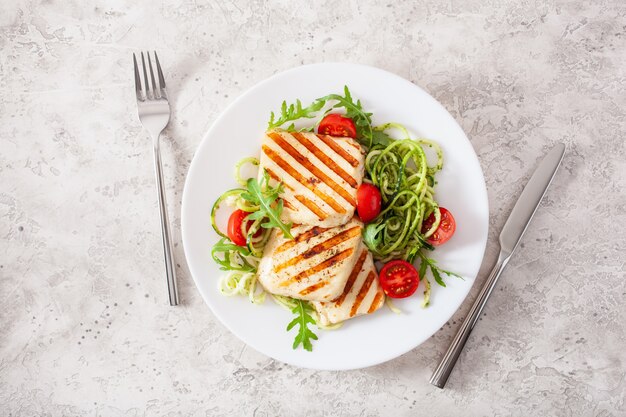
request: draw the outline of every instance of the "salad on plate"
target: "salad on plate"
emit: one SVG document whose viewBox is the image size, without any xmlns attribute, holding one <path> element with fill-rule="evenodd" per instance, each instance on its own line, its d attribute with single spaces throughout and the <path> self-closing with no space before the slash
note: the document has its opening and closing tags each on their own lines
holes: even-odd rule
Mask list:
<svg viewBox="0 0 626 417">
<path fill-rule="evenodd" d="M 292 312 L 294 317 L 287 325 L 287 331 L 296 330 L 293 349 L 301 346 L 310 352 L 317 336 L 311 328 L 337 329 L 348 319 L 373 313 L 385 305 L 399 313 L 391 299 L 412 297 L 423 282 L 424 308 L 430 304 L 431 283 L 427 274 L 440 286 L 446 287 L 443 276 L 459 276 L 440 268 L 428 254 L 438 246 L 444 244 L 454 235 L 456 225 L 453 214 L 435 201 L 436 173 L 443 168 L 443 152 L 436 142 L 422 138 L 414 139 L 403 125 L 391 122 L 374 127 L 371 114 L 365 111 L 360 101 L 354 99 L 346 85 L 342 94 L 329 94 L 304 107 L 298 99 L 293 105 L 283 102 L 279 114 L 271 113 L 266 132 L 261 139 L 260 157 L 244 157 L 235 167 L 235 178 L 240 187 L 225 192 L 217 199 L 211 211 L 213 229 L 221 237 L 212 248 L 212 258 L 224 272 L 217 286 L 225 296 L 245 295 L 252 303 L 262 304 L 268 293 L 274 301 Z M 217 225 L 218 212 L 228 209 L 228 221 L 224 228 Z M 252 166 L 258 172 L 251 176 L 243 175 Z"/>
</svg>

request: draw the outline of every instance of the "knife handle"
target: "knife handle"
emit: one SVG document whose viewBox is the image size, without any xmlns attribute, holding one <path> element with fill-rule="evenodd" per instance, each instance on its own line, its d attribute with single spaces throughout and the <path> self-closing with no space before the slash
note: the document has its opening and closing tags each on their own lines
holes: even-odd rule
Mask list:
<svg viewBox="0 0 626 417">
<path fill-rule="evenodd" d="M 491 293 L 495 287 L 497 281 L 509 260 L 511 254 L 506 254 L 501 251 L 497 261 L 490 274 L 480 291 L 478 296 L 451 343 L 447 351 L 441 360 L 430 379 L 430 383 L 443 389 L 470 334 L 477 322 Z"/>
</svg>

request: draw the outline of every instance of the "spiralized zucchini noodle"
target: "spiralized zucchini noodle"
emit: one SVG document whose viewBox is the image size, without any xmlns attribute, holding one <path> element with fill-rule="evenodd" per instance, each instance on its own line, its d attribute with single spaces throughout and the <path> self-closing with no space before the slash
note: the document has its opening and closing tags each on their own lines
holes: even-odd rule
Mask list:
<svg viewBox="0 0 626 417">
<path fill-rule="evenodd" d="M 395 129 L 402 133 L 402 138 L 396 140 L 387 146 L 375 145 L 368 152 L 365 163 L 365 169 L 370 181 L 380 189 L 384 209 L 375 220 L 367 225 L 364 234 L 364 241 L 377 260 L 384 262 L 393 259 L 403 259 L 412 263 L 422 248 L 433 248 L 426 241 L 438 228 L 441 217 L 438 205 L 434 198 L 435 173 L 442 169 L 443 159 L 441 148 L 435 142 L 424 139 L 412 139 L 407 129 L 400 124 L 390 123 L 374 128 L 380 131 Z M 423 222 L 433 212 L 435 220 L 430 228 L 422 233 Z M 437 160 L 433 163 L 429 163 L 424 147 L 434 150 Z"/>
<path fill-rule="evenodd" d="M 252 303 L 257 304 L 261 304 L 265 301 L 266 294 L 265 290 L 260 286 L 257 287 L 257 276 L 256 272 L 228 271 L 218 282 L 218 287 L 221 293 L 226 296 L 231 296 L 240 295 L 247 296 Z"/>
<path fill-rule="evenodd" d="M 242 167 L 249 163 L 255 166 L 259 166 L 259 162 L 258 158 L 252 157 L 247 157 L 240 160 L 235 166 L 235 180 L 242 186 L 246 186 L 246 178 L 242 177 L 241 171 Z"/>
<path fill-rule="evenodd" d="M 402 312 L 392 301 L 390 297 L 386 297 L 385 299 L 385 303 L 389 310 L 396 314 L 401 314 Z"/>
<path fill-rule="evenodd" d="M 248 200 L 241 198 L 241 195 L 247 191 L 245 188 L 237 188 L 225 192 L 217 199 L 212 208 L 211 213 L 211 224 L 216 233 L 223 238 L 221 242 L 229 239 L 217 226 L 216 221 L 216 213 L 223 203 L 235 207 L 240 210 L 251 213 L 259 210 L 259 206 L 250 204 Z M 262 219 L 258 219 L 251 222 L 241 222 L 242 235 L 248 236 L 247 242 L 247 248 L 250 255 L 260 258 L 262 255 L 263 249 L 271 233 L 270 229 L 261 228 Z M 241 168 L 248 163 L 257 166 L 259 165 L 259 159 L 252 157 L 245 157 L 236 164 L 234 175 L 237 182 L 243 186 L 246 184 L 246 180 L 241 173 Z M 224 268 L 226 265 L 218 261 Z M 224 255 L 228 258 L 228 253 Z"/>
</svg>

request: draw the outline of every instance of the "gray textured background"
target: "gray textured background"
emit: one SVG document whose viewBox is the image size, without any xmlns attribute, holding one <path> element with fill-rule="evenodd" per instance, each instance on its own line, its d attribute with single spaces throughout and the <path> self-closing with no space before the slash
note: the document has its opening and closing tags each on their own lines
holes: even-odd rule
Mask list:
<svg viewBox="0 0 626 417">
<path fill-rule="evenodd" d="M 0 407 L 2 415 L 105 416 L 182 415 L 333 416 L 483 415 L 488 416 L 623 416 L 626 412 L 626 325 L 626 208 L 625 95 L 626 6 L 623 1 L 521 2 L 517 1 L 337 2 L 267 2 L 177 1 L 17 2 L 10 0 L 0 2 L 0 278 Z M 174 98 L 175 112 L 163 147 L 170 205 L 178 242 L 180 201 L 185 174 L 201 137 L 222 109 L 247 88 L 278 71 L 305 63 L 340 60 L 374 65 L 392 71 L 425 88 L 449 110 L 470 137 L 485 173 L 491 206 L 491 234 L 479 284 L 496 255 L 496 234 L 540 156 L 558 140 L 569 147 L 562 168 L 472 337 L 445 391 L 437 390 L 426 381 L 469 306 L 465 305 L 441 331 L 417 349 L 389 363 L 356 372 L 315 372 L 276 363 L 246 347 L 219 324 L 202 301 L 189 276 L 180 243 L 176 247 L 183 307 L 167 307 L 150 144 L 137 119 L 132 87 L 130 53 L 141 48 L 158 48 Z"/>
</svg>

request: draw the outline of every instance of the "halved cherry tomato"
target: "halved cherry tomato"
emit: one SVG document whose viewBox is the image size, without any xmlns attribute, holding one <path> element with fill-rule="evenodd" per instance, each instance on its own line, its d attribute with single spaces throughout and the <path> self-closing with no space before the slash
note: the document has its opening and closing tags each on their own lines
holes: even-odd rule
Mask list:
<svg viewBox="0 0 626 417">
<path fill-rule="evenodd" d="M 242 210 L 236 210 L 230 215 L 228 223 L 228 236 L 233 243 L 239 246 L 246 246 L 246 237 L 242 231 L 242 224 L 245 219 L 249 213 Z"/>
<path fill-rule="evenodd" d="M 243 234 L 242 229 L 242 223 L 247 217 L 250 213 L 242 210 L 236 210 L 230 215 L 228 223 L 228 230 L 227 232 L 228 236 L 232 242 L 239 246 L 246 246 L 247 236 Z M 246 231 L 250 231 L 249 230 L 253 223 L 253 221 L 248 221 L 246 224 Z M 260 236 L 262 232 L 261 228 L 254 233 L 254 237 Z"/>
<path fill-rule="evenodd" d="M 427 239 L 428 243 L 437 246 L 444 244 L 452 237 L 456 229 L 456 223 L 454 218 L 451 213 L 447 209 L 440 207 L 441 218 L 439 226 L 435 232 Z M 422 233 L 428 232 L 435 220 L 435 216 L 432 212 L 429 217 L 424 221 L 422 228 Z"/>
<path fill-rule="evenodd" d="M 342 116 L 339 114 L 329 114 L 322 119 L 318 128 L 318 133 L 326 135 L 347 137 L 356 138 L 356 127 L 352 119 Z"/>
<path fill-rule="evenodd" d="M 357 190 L 357 209 L 359 217 L 363 222 L 367 223 L 376 218 L 381 210 L 381 194 L 378 188 L 372 184 L 368 183 L 362 183 Z"/>
<path fill-rule="evenodd" d="M 381 287 L 386 295 L 392 298 L 405 298 L 414 294 L 418 287 L 420 279 L 419 274 L 413 265 L 403 260 L 392 260 L 384 265 L 379 274 Z"/>
</svg>

